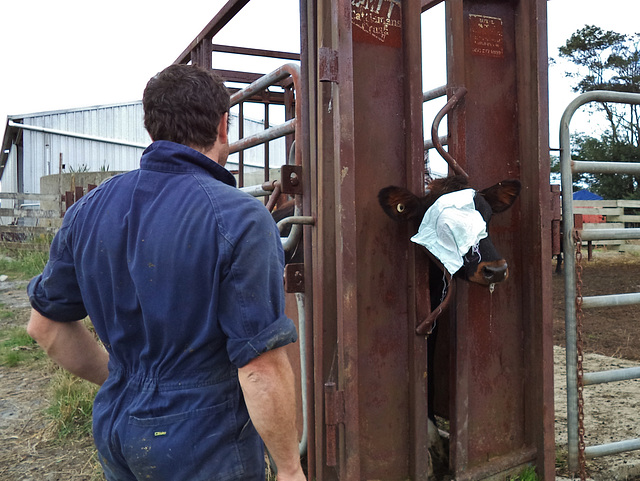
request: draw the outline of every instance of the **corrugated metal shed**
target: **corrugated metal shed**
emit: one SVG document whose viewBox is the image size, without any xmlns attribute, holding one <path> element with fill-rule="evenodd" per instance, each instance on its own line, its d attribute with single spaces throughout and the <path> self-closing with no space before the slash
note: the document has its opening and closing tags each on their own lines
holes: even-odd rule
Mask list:
<svg viewBox="0 0 640 481">
<path fill-rule="evenodd" d="M 0 154 L 0 178 L 4 192 L 40 193 L 40 177 L 47 175 L 63 172 L 108 170 L 115 171 L 125 171 L 137 168 L 142 151 L 151 141 L 143 125 L 143 111 L 141 101 L 127 103 L 9 116 Z M 258 169 L 264 165 L 264 147 L 260 146 L 244 152 L 245 172 Z M 269 143 L 271 164 L 276 166 L 285 163 L 285 147 L 283 138 Z M 244 118 L 244 136 L 250 135 L 264 129 L 263 122 Z M 231 142 L 238 139 L 237 118 L 232 114 L 230 136 Z M 237 154 L 230 156 L 227 166 L 231 170 L 237 169 Z"/>
</svg>

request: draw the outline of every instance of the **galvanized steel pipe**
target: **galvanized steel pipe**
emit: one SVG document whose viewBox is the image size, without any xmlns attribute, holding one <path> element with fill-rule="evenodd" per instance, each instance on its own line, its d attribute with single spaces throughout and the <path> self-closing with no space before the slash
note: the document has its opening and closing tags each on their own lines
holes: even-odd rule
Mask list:
<svg viewBox="0 0 640 481">
<path fill-rule="evenodd" d="M 240 190 L 254 197 L 261 197 L 268 196 L 272 193 L 269 191 L 264 190 L 263 185 L 261 184 L 259 185 L 246 186 L 239 189 Z"/>
<path fill-rule="evenodd" d="M 619 294 L 583 297 L 583 302 L 582 307 L 585 308 L 612 307 L 640 304 L 640 293 L 628 293 L 626 294 Z"/>
<path fill-rule="evenodd" d="M 585 450 L 585 457 L 591 458 L 608 455 L 611 455 L 634 450 L 640 450 L 640 439 L 629 440 L 616 442 L 594 446 L 587 447 Z"/>
<path fill-rule="evenodd" d="M 620 228 L 613 228 L 609 229 L 583 229 L 581 232 L 581 239 L 584 241 L 611 240 L 619 240 L 640 239 L 640 228 L 630 228 L 626 229 Z"/>
<path fill-rule="evenodd" d="M 287 238 L 281 238 L 284 251 L 288 251 L 297 245 L 302 234 L 302 229 L 301 225 L 315 225 L 315 219 L 310 216 L 298 216 L 294 215 L 283 219 L 276 224 L 281 232 L 285 226 L 289 224 L 293 224 L 290 234 Z"/>
<path fill-rule="evenodd" d="M 577 339 L 576 316 L 576 288 L 574 248 L 574 242 L 573 197 L 572 164 L 570 148 L 570 122 L 577 109 L 587 103 L 595 101 L 606 102 L 640 104 L 640 94 L 603 91 L 595 91 L 581 94 L 569 104 L 562 115 L 560 123 L 560 153 L 563 217 L 563 248 L 565 255 L 565 315 L 566 349 L 567 403 L 568 444 L 568 462 L 570 470 L 575 471 L 578 467 L 578 408 L 577 363 Z M 582 232 L 583 238 L 590 235 L 588 230 Z"/>
<path fill-rule="evenodd" d="M 625 162 L 603 161 L 571 161 L 572 172 L 577 173 L 585 172 L 594 173 L 611 173 L 640 174 L 640 163 L 636 162 Z"/>
<path fill-rule="evenodd" d="M 585 373 L 583 377 L 584 385 L 592 385 L 604 383 L 624 381 L 627 380 L 632 380 L 640 378 L 640 367 L 633 367 L 631 368 L 627 368 L 603 371 L 589 373 Z"/>
</svg>

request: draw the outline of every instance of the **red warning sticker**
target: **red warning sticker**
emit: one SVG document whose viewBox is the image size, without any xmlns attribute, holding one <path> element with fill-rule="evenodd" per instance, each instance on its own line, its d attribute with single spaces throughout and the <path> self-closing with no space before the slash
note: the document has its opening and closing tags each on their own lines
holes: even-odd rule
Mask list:
<svg viewBox="0 0 640 481">
<path fill-rule="evenodd" d="M 469 14 L 469 24 L 471 48 L 472 55 L 500 58 L 504 57 L 503 30 L 503 24 L 500 18 L 488 16 Z"/>
</svg>

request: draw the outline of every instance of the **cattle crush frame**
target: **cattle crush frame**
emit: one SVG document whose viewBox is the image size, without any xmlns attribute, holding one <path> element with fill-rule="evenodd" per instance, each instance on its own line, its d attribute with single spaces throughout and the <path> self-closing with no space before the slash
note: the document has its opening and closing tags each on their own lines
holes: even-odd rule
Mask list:
<svg viewBox="0 0 640 481">
<path fill-rule="evenodd" d="M 304 370 L 309 391 L 305 403 L 307 458 L 310 480 L 427 480 L 429 463 L 427 453 L 426 340 L 414 334 L 417 321 L 428 312 L 427 259 L 408 239 L 411 233 L 388 220 L 377 204 L 376 195 L 381 187 L 396 183 L 420 194 L 424 188 L 423 92 L 420 18 L 443 0 L 300 0 L 300 69 L 294 90 L 289 80 L 283 80 L 284 95 L 249 86 L 252 100 L 285 104 L 289 121 L 276 135 L 295 135 L 296 197 L 301 216 L 314 225 L 304 225 L 305 270 L 296 274 L 305 294 Z M 492 238 L 510 265 L 511 277 L 492 293 L 482 287 L 459 282 L 435 362 L 439 373 L 435 395 L 438 412 L 450 420 L 450 471 L 455 480 L 501 479 L 532 463 L 541 479 L 554 480 L 553 374 L 550 255 L 546 0 L 446 0 L 447 64 L 447 96 L 463 86 L 468 93 L 448 115 L 448 151 L 469 174 L 472 184 L 479 189 L 511 176 L 524 184 L 521 196 L 512 210 L 494 221 Z M 215 36 L 250 0 L 230 0 L 175 62 L 193 62 L 212 69 L 212 50 L 295 59 L 296 55 L 215 45 Z M 227 71 L 238 82 L 254 82 L 257 76 Z"/>
</svg>

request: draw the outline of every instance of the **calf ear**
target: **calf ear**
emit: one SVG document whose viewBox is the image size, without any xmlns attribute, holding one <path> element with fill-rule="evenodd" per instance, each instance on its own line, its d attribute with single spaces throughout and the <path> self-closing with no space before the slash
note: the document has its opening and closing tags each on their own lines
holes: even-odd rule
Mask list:
<svg viewBox="0 0 640 481">
<path fill-rule="evenodd" d="M 378 197 L 379 203 L 386 214 L 393 219 L 397 221 L 405 221 L 424 213 L 424 209 L 421 209 L 420 203 L 420 199 L 415 195 L 403 187 L 390 186 L 380 190 Z"/>
<path fill-rule="evenodd" d="M 521 187 L 520 181 L 513 179 L 509 180 L 504 180 L 488 188 L 481 191 L 482 194 L 490 205 L 494 213 L 499 213 L 504 211 L 511 207 L 520 193 Z"/>
</svg>

